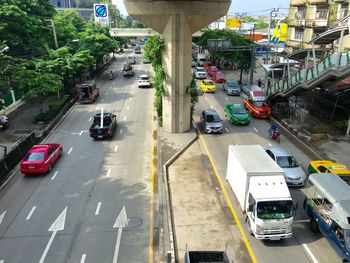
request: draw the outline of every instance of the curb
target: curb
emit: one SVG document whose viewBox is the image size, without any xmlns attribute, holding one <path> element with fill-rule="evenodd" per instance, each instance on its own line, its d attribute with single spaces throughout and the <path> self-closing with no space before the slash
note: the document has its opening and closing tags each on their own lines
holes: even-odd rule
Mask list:
<svg viewBox="0 0 350 263">
<path fill-rule="evenodd" d="M 169 166 L 183 154 L 198 138 L 198 134 L 196 129 L 195 127 L 196 133 L 196 135 L 177 151 L 169 160 L 164 163 L 163 168 L 163 179 L 165 183 L 166 200 L 166 204 L 168 208 L 167 210 L 168 224 L 168 228 L 170 239 L 170 251 L 168 251 L 167 260 L 168 263 L 172 263 L 177 262 L 179 261 L 178 250 L 177 252 L 176 236 L 174 222 L 174 217 L 172 207 L 171 188 L 170 190 L 168 171 Z"/>
</svg>

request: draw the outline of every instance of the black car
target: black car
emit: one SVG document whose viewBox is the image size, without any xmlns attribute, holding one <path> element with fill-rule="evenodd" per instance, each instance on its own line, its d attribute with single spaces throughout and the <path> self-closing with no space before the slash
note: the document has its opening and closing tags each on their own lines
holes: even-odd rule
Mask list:
<svg viewBox="0 0 350 263">
<path fill-rule="evenodd" d="M 129 64 L 125 64 L 127 65 L 124 65 L 122 70 L 123 76 L 134 76 L 134 72 L 133 67 Z"/>
</svg>

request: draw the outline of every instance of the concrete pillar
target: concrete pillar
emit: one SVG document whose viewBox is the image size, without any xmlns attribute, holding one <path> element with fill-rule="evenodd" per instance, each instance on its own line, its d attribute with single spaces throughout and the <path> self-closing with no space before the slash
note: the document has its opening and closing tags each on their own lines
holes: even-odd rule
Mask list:
<svg viewBox="0 0 350 263">
<path fill-rule="evenodd" d="M 163 55 L 163 66 L 167 76 L 167 80 L 165 84 L 165 94 L 163 97 L 163 126 L 166 131 L 173 133 L 185 132 L 190 129 L 191 125 L 190 102 L 190 94 L 186 92 L 186 86 L 189 86 L 192 77 L 191 72 L 192 34 L 226 14 L 231 2 L 230 0 L 186 1 L 177 0 L 179 1 L 128 0 L 123 0 L 129 15 L 143 22 L 149 27 L 162 34 L 165 47 Z"/>
</svg>

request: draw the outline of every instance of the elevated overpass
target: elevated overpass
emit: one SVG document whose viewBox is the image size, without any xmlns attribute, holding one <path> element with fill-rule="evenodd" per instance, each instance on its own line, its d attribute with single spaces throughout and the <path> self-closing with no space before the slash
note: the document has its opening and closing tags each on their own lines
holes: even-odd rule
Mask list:
<svg viewBox="0 0 350 263">
<path fill-rule="evenodd" d="M 160 34 L 151 28 L 110 28 L 110 35 L 116 37 L 130 37 L 134 36 L 136 37 L 151 36 Z M 191 36 L 195 37 L 199 37 L 203 34 L 202 33 L 201 31 L 197 31 Z"/>
</svg>

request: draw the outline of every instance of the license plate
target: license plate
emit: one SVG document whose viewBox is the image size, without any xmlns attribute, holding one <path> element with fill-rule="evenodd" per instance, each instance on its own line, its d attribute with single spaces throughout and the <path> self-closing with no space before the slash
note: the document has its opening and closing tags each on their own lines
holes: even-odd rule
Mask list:
<svg viewBox="0 0 350 263">
<path fill-rule="evenodd" d="M 99 136 L 97 137 L 99 138 L 103 138 L 103 136 L 101 135 Z"/>
<path fill-rule="evenodd" d="M 274 240 L 280 240 L 282 238 L 278 237 L 272 237 L 269 239 Z"/>
<path fill-rule="evenodd" d="M 27 167 L 30 169 L 34 169 L 36 167 L 32 166 Z"/>
</svg>

